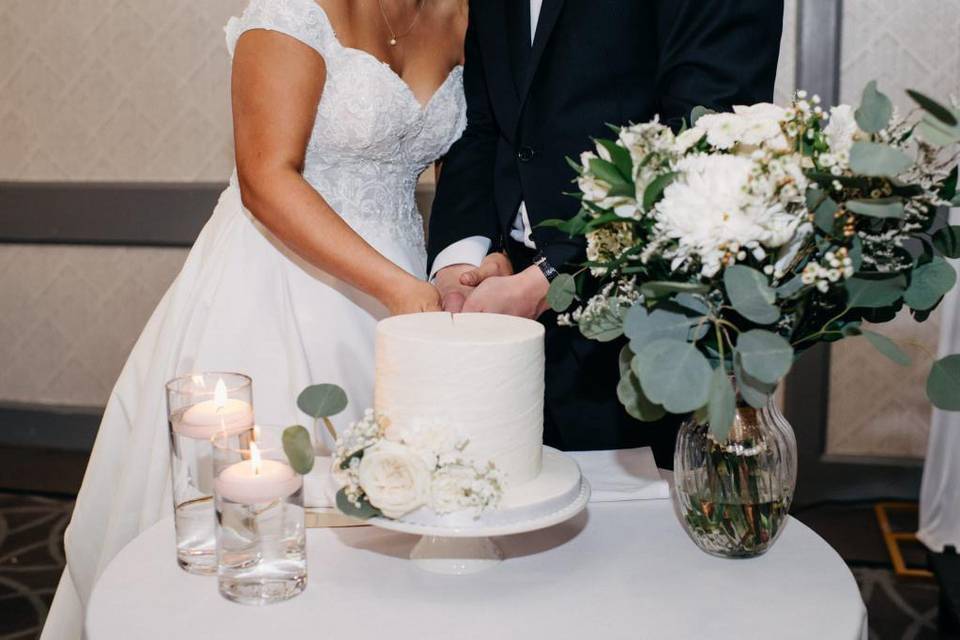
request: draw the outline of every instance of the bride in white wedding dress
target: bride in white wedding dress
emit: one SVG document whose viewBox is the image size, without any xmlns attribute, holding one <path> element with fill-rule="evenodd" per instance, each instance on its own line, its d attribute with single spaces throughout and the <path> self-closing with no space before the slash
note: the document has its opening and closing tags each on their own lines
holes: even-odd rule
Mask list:
<svg viewBox="0 0 960 640">
<path fill-rule="evenodd" d="M 315 382 L 335 382 L 347 389 L 355 414 L 372 401 L 374 329 L 378 320 L 390 314 L 440 309 L 436 288 L 426 282 L 423 225 L 414 200 L 417 177 L 461 135 L 466 120 L 461 61 L 467 10 L 459 0 L 253 0 L 243 15 L 227 24 L 227 42 L 234 59 L 233 103 L 238 167 L 180 273 L 147 324 L 112 392 L 65 540 L 67 564 L 42 638 L 50 640 L 81 638 L 84 608 L 97 578 L 111 560 L 131 539 L 160 519 L 172 515 L 164 382 L 193 371 L 240 371 L 253 377 L 256 418 L 263 423 L 290 424 L 306 421 L 294 404 L 299 390 Z M 175 561 L 174 549 L 157 549 Z"/>
</svg>

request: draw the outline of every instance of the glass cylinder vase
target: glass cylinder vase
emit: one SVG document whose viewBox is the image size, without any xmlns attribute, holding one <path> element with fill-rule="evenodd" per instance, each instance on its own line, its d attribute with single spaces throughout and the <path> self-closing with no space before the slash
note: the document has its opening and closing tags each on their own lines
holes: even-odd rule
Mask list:
<svg viewBox="0 0 960 640">
<path fill-rule="evenodd" d="M 775 543 L 786 524 L 796 485 L 797 445 L 793 431 L 774 399 L 770 399 L 762 410 L 753 408 L 738 398 L 734 423 L 726 439 L 721 443 L 711 434 L 709 424 L 692 419 L 680 427 L 674 461 L 674 503 L 681 524 L 695 544 L 709 554 L 722 557 L 747 558 L 762 555 Z"/>
<path fill-rule="evenodd" d="M 216 571 L 215 514 L 213 500 L 213 451 L 210 440 L 218 433 L 227 434 L 239 445 L 241 438 L 248 438 L 253 425 L 252 382 L 246 375 L 231 373 L 204 373 L 184 376 L 170 381 L 166 386 L 170 440 L 172 491 L 174 504 L 177 558 L 178 564 L 188 572 L 212 576 Z"/>
<path fill-rule="evenodd" d="M 256 426 L 250 441 L 239 447 L 226 435 L 214 437 L 216 530 L 219 591 L 226 599 L 243 604 L 262 605 L 284 601 L 301 593 L 306 587 L 305 513 L 303 506 L 303 481 L 289 463 L 282 447 L 283 428 Z"/>
</svg>

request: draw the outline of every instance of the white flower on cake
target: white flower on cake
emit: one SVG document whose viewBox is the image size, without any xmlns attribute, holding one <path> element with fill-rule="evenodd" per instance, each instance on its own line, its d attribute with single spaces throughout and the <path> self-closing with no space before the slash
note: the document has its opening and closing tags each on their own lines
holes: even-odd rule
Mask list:
<svg viewBox="0 0 960 640">
<path fill-rule="evenodd" d="M 358 481 L 370 503 L 389 518 L 399 518 L 423 506 L 429 500 L 431 481 L 431 470 L 425 462 L 423 456 L 409 447 L 387 440 L 383 440 L 365 451 L 358 468 Z"/>
<path fill-rule="evenodd" d="M 499 506 L 503 491 L 501 476 L 494 463 L 479 464 L 464 455 L 469 442 L 459 437 L 455 430 L 441 425 L 392 423 L 387 417 L 368 410 L 362 419 L 353 425 L 338 439 L 333 464 L 333 475 L 341 487 L 337 502 L 339 508 L 350 515 L 366 518 L 379 515 L 396 520 L 426 506 L 441 514 L 470 510 L 477 514 Z"/>
<path fill-rule="evenodd" d="M 478 513 L 497 504 L 501 496 L 500 477 L 494 466 L 490 465 L 485 469 L 480 469 L 460 459 L 442 463 L 434 474 L 431 493 L 430 506 L 436 513 L 445 514 L 468 510 L 473 510 Z"/>
</svg>

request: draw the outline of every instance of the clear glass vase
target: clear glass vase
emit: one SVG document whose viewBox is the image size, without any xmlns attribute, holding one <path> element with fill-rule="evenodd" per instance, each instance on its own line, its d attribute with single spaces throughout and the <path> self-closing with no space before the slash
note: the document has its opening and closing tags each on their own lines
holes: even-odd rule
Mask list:
<svg viewBox="0 0 960 640">
<path fill-rule="evenodd" d="M 718 442 L 710 432 L 709 425 L 692 419 L 681 427 L 676 447 L 674 477 L 675 492 L 673 497 L 679 520 L 691 539 L 705 552 L 719 557 L 746 558 L 762 555 L 775 543 L 786 524 L 796 485 L 797 445 L 793 430 L 772 398 L 763 409 L 756 409 L 739 400 L 733 425 L 725 442 Z"/>
</svg>

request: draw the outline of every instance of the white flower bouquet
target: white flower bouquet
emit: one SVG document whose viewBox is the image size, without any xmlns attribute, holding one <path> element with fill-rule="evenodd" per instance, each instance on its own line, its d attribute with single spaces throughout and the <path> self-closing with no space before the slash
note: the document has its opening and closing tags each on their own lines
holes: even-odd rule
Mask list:
<svg viewBox="0 0 960 640">
<path fill-rule="evenodd" d="M 493 463 L 479 465 L 464 454 L 468 441 L 453 436 L 451 430 L 442 426 L 392 424 L 387 417 L 368 410 L 360 421 L 352 425 L 337 441 L 332 471 L 342 488 L 337 496 L 337 506 L 345 514 L 364 519 L 376 516 L 398 519 L 423 507 L 428 507 L 439 515 L 471 510 L 478 517 L 483 511 L 498 507 L 503 493 L 501 476 Z"/>
<path fill-rule="evenodd" d="M 657 121 L 614 129 L 616 140 L 600 140 L 575 163 L 582 209 L 573 220 L 545 223 L 586 239 L 588 261 L 578 273 L 556 278 L 547 297 L 552 307 L 589 337 L 606 342 L 626 336 L 618 395 L 632 416 L 650 422 L 669 414 L 696 413 L 720 442 L 726 438 L 739 400 L 762 408 L 799 353 L 819 342 L 861 336 L 900 365 L 910 359 L 893 341 L 863 326 L 890 320 L 907 307 L 918 321 L 925 320 L 957 280 L 948 258 L 960 258 L 960 227 L 945 225 L 942 207 L 958 206 L 956 145 L 960 140 L 960 109 L 942 105 L 916 92 L 909 92 L 920 108 L 906 117 L 897 115 L 891 101 L 871 82 L 858 109 L 844 104 L 825 111 L 817 98 L 800 91 L 788 109 L 764 103 L 721 114 L 695 109 L 691 126 L 677 134 Z M 934 362 L 927 386 L 929 400 L 942 409 L 960 410 L 960 355 Z M 585 293 L 598 279 L 602 286 L 592 294 Z"/>
</svg>

